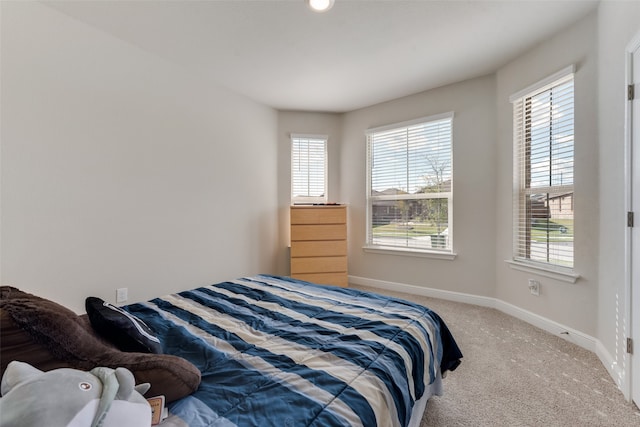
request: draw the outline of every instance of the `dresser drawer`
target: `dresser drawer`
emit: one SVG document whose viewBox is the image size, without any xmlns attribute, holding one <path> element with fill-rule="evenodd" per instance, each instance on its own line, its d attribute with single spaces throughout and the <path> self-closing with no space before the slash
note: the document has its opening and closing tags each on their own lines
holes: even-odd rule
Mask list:
<svg viewBox="0 0 640 427">
<path fill-rule="evenodd" d="M 291 210 L 291 224 L 346 224 L 346 209 L 344 206 L 334 207 L 315 207 L 293 207 Z"/>
<path fill-rule="evenodd" d="M 318 284 L 335 285 L 333 286 L 348 287 L 348 278 L 347 273 L 301 273 L 297 274 L 291 274 L 293 278 Z"/>
<path fill-rule="evenodd" d="M 338 256 L 347 256 L 347 240 L 329 240 L 327 241 L 291 241 L 291 257 Z"/>
<path fill-rule="evenodd" d="M 291 258 L 291 274 L 305 273 L 340 272 L 347 272 L 347 256 L 332 256 L 330 257 L 313 257 Z"/>
<path fill-rule="evenodd" d="M 346 237 L 346 224 L 324 224 L 320 225 L 291 225 L 291 241 L 312 241 L 335 240 L 344 240 Z"/>
</svg>

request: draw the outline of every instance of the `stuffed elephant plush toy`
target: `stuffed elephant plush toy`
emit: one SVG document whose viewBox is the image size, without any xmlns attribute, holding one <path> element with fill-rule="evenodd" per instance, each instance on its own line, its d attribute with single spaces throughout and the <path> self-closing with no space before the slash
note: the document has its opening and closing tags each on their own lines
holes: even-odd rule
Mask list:
<svg viewBox="0 0 640 427">
<path fill-rule="evenodd" d="M 125 368 L 110 369 L 101 367 L 93 369 L 89 372 L 65 368 L 43 372 L 24 362 L 12 361 L 8 366 L 2 378 L 0 389 L 2 396 L 0 400 L 0 427 L 29 427 L 33 426 L 66 427 L 138 427 L 151 425 L 151 408 L 143 395 L 149 388 L 148 383 L 136 386 L 133 374 Z"/>
</svg>

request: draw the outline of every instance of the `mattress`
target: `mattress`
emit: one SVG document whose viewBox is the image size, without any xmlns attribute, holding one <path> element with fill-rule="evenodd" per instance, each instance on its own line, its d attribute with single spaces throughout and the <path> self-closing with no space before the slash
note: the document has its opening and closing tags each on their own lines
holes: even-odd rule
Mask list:
<svg viewBox="0 0 640 427">
<path fill-rule="evenodd" d="M 317 285 L 285 277 L 260 275 L 226 282 L 169 295 L 124 307 L 155 330 L 162 343 L 164 352 L 186 358 L 202 371 L 202 382 L 196 392 L 169 405 L 172 425 L 207 426 L 323 426 L 374 426 L 405 427 L 415 422 L 416 401 L 423 406 L 430 394 L 441 394 L 440 373 L 457 368 L 462 355 L 454 339 L 442 319 L 430 309 L 408 301 L 353 289 Z"/>
</svg>

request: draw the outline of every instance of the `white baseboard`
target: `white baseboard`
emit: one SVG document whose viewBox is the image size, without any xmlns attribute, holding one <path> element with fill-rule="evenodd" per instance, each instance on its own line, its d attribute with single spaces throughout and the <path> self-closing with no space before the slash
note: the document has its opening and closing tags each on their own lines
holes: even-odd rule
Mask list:
<svg viewBox="0 0 640 427">
<path fill-rule="evenodd" d="M 562 338 L 590 351 L 595 353 L 597 340 L 595 338 L 562 324 L 498 299 L 495 299 L 495 308 L 498 310 L 524 321 L 545 331 Z"/>
<path fill-rule="evenodd" d="M 349 276 L 349 283 L 381 289 L 453 301 L 477 305 L 496 309 L 562 338 L 596 354 L 617 383 L 622 376 L 619 368 L 609 353 L 599 341 L 593 337 L 549 319 L 501 300 L 494 298 L 430 288 L 394 282 L 385 281 L 355 276 Z"/>
<path fill-rule="evenodd" d="M 479 296 L 469 294 L 424 287 L 419 286 L 379 280 L 355 276 L 350 275 L 348 279 L 350 283 L 382 289 L 435 298 L 494 308 L 495 306 L 494 298 Z"/>
</svg>

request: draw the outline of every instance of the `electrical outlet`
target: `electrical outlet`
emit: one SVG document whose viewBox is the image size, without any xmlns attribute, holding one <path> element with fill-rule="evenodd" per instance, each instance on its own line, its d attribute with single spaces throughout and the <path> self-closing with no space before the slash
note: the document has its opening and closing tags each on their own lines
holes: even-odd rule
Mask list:
<svg viewBox="0 0 640 427">
<path fill-rule="evenodd" d="M 540 292 L 540 282 L 534 279 L 529 279 L 528 282 L 528 286 L 531 293 L 532 294 L 536 296 L 539 296 Z"/>
<path fill-rule="evenodd" d="M 128 297 L 128 288 L 119 288 L 117 289 L 116 290 L 116 303 L 122 303 L 127 301 Z"/>
</svg>

